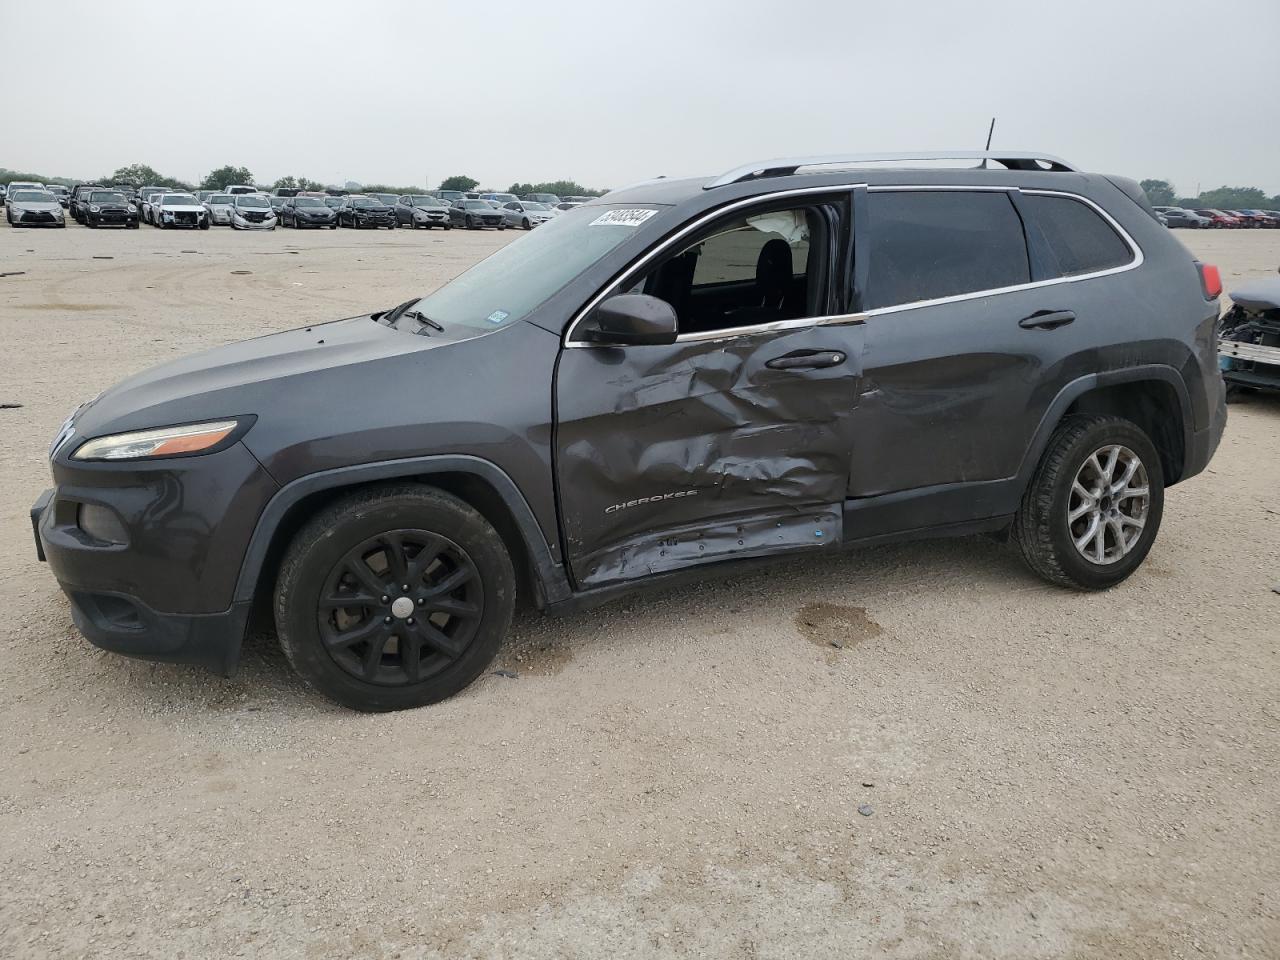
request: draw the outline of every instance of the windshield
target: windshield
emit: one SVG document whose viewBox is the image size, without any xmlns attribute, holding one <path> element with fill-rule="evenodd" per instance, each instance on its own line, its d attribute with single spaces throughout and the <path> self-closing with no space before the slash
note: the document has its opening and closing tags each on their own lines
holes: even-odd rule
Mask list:
<svg viewBox="0 0 1280 960">
<path fill-rule="evenodd" d="M 234 204 L 234 197 L 227 194 L 215 194 L 210 196 L 207 202 L 212 205 L 216 204 L 229 205 Z"/>
<path fill-rule="evenodd" d="M 299 197 L 294 200 L 295 207 L 324 207 L 325 205 L 323 201 L 317 198 L 307 197 Z"/>
<path fill-rule="evenodd" d="M 415 195 L 411 197 L 413 205 L 424 207 L 433 207 L 448 206 L 444 202 L 434 197 L 422 195 Z"/>
<path fill-rule="evenodd" d="M 48 202 L 54 200 L 51 194 L 41 190 L 33 190 L 21 189 L 10 194 L 11 199 L 15 201 L 29 201 L 27 202 L 42 201 Z"/>
<path fill-rule="evenodd" d="M 463 209 L 492 209 L 492 208 L 489 202 L 482 200 L 467 200 L 463 202 Z"/>
<path fill-rule="evenodd" d="M 172 205 L 196 205 L 197 203 L 193 195 L 186 194 L 170 194 L 164 196 L 161 202 L 161 206 Z"/>
<path fill-rule="evenodd" d="M 270 204 L 264 197 L 253 195 L 240 195 L 235 198 L 235 202 L 237 206 L 242 208 L 263 209 L 269 208 Z"/>
<path fill-rule="evenodd" d="M 124 199 L 122 195 L 117 192 L 94 192 L 90 194 L 90 203 L 123 203 Z"/>
<path fill-rule="evenodd" d="M 523 203 L 523 209 L 526 211 L 545 211 L 551 208 L 545 203 L 531 201 Z"/>
<path fill-rule="evenodd" d="M 343 198 L 339 197 L 329 197 L 323 201 L 327 206 L 334 207 L 341 205 Z"/>
<path fill-rule="evenodd" d="M 352 201 L 352 206 L 363 209 L 384 206 L 381 201 L 369 198 L 359 198 Z"/>
<path fill-rule="evenodd" d="M 441 289 L 418 302 L 415 309 L 446 327 L 454 323 L 474 329 L 490 329 L 521 320 L 556 291 L 635 233 L 636 227 L 657 212 L 655 208 L 593 209 L 569 213 L 547 221 L 536 232 L 496 252 Z"/>
<path fill-rule="evenodd" d="M 372 196 L 384 203 L 389 205 L 396 203 L 397 197 L 392 194 L 373 194 Z"/>
</svg>

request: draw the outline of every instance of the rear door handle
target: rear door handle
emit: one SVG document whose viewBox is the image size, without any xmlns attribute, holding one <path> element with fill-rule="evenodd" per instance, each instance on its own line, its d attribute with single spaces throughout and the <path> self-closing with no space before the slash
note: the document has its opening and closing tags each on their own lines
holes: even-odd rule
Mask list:
<svg viewBox="0 0 1280 960">
<path fill-rule="evenodd" d="M 1075 319 L 1074 311 L 1062 310 L 1055 311 L 1043 310 L 1026 317 L 1019 321 L 1019 326 L 1026 329 L 1044 329 L 1049 330 L 1072 323 Z"/>
<path fill-rule="evenodd" d="M 782 370 L 832 367 L 843 363 L 846 358 L 845 352 L 840 351 L 824 350 L 822 351 L 796 351 L 770 360 L 765 365 L 770 368 Z"/>
</svg>

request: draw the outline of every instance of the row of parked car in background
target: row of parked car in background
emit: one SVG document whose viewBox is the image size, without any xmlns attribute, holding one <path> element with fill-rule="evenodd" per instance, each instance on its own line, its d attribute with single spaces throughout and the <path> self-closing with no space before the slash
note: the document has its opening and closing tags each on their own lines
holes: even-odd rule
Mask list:
<svg viewBox="0 0 1280 960">
<path fill-rule="evenodd" d="M 243 230 L 273 230 L 278 226 L 296 228 L 398 228 L 531 229 L 593 198 L 583 196 L 563 197 L 539 192 L 521 197 L 509 193 L 438 190 L 415 194 L 324 192 L 281 189 L 268 193 L 250 184 L 233 184 L 222 190 L 181 191 L 162 186 L 79 184 L 71 188 L 32 182 L 15 182 L 3 187 L 7 221 L 12 226 L 65 226 L 67 212 L 76 222 L 92 228 L 107 226 L 137 227 L 143 222 L 159 228 L 207 229 L 220 224 Z"/>
<path fill-rule="evenodd" d="M 1182 227 L 1206 229 L 1211 228 L 1280 228 L 1280 211 L 1249 209 L 1244 210 L 1192 209 L 1169 206 L 1155 206 L 1154 208 L 1162 222 L 1170 228 Z"/>
</svg>

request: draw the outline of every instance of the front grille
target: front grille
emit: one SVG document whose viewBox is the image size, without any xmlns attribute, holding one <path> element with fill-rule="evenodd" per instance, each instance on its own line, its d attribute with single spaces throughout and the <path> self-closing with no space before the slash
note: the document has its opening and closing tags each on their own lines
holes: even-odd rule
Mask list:
<svg viewBox="0 0 1280 960">
<path fill-rule="evenodd" d="M 266 218 L 266 214 L 262 212 L 254 212 L 246 211 L 241 214 L 242 218 L 251 223 L 260 223 L 264 222 Z"/>
<path fill-rule="evenodd" d="M 191 211 L 177 211 L 173 213 L 175 223 L 191 225 L 198 223 L 198 213 Z"/>
<path fill-rule="evenodd" d="M 23 222 L 31 222 L 40 223 L 45 222 L 50 223 L 57 222 L 53 213 L 48 211 L 23 211 L 18 218 Z"/>
</svg>

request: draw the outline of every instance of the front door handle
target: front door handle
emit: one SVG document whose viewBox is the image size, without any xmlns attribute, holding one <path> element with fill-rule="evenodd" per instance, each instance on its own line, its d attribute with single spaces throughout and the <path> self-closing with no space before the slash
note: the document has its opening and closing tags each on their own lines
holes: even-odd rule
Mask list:
<svg viewBox="0 0 1280 960">
<path fill-rule="evenodd" d="M 1060 310 L 1056 311 L 1042 310 L 1020 320 L 1018 325 L 1025 329 L 1042 329 L 1049 330 L 1072 323 L 1075 319 L 1074 311 L 1067 310 Z"/>
<path fill-rule="evenodd" d="M 829 350 L 820 351 L 797 351 L 772 359 L 765 364 L 768 368 L 781 370 L 831 367 L 843 363 L 846 358 L 845 352 Z"/>
</svg>

